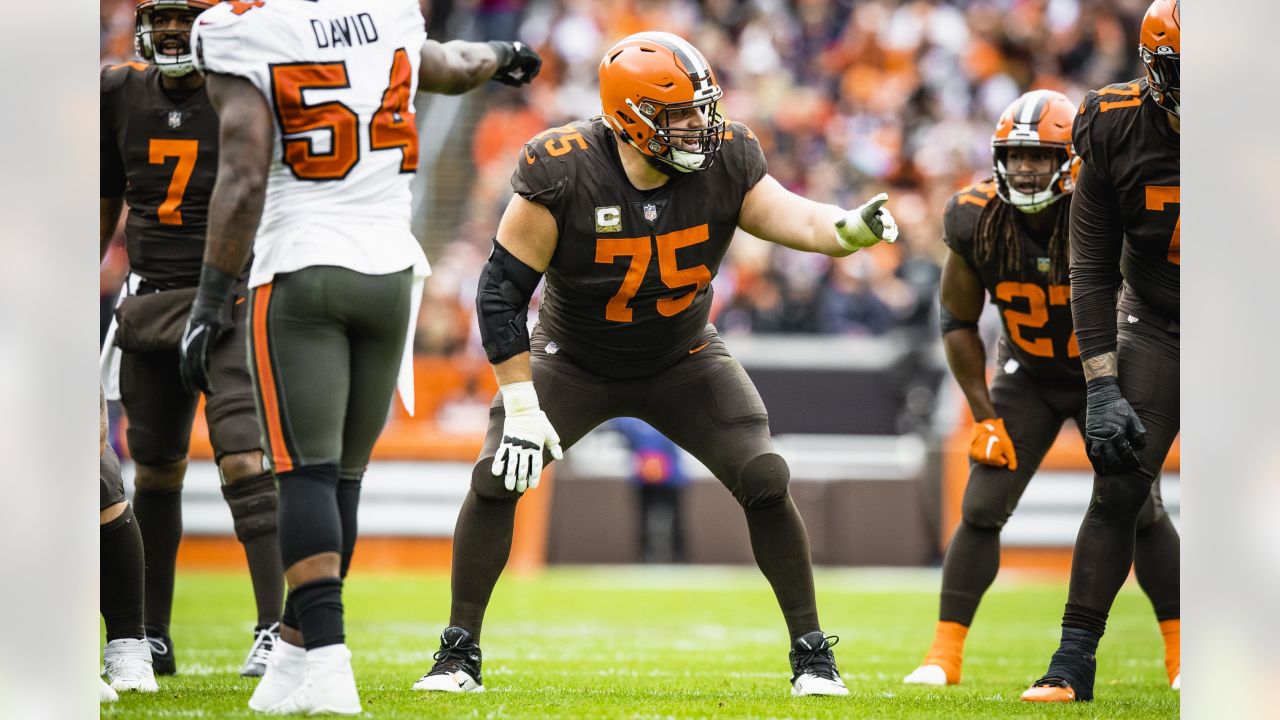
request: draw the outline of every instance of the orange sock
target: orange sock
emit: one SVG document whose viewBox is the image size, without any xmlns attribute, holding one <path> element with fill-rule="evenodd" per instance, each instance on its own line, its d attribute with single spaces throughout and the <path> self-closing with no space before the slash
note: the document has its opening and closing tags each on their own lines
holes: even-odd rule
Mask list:
<svg viewBox="0 0 1280 720">
<path fill-rule="evenodd" d="M 1180 619 L 1176 618 L 1159 622 L 1159 626 L 1164 639 L 1165 649 L 1165 665 L 1170 684 L 1180 674 Z"/>
<path fill-rule="evenodd" d="M 939 666 L 944 670 L 948 684 L 956 684 L 960 683 L 963 648 L 969 627 L 954 622 L 946 621 L 939 621 L 936 626 L 934 640 L 926 656 L 923 664 L 927 665 L 931 664 Z"/>
</svg>

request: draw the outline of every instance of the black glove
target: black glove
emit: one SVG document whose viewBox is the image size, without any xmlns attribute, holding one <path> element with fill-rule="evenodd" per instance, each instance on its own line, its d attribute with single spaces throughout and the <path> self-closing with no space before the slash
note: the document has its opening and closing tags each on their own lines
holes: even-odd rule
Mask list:
<svg viewBox="0 0 1280 720">
<path fill-rule="evenodd" d="M 180 374 L 184 387 L 189 393 L 202 392 L 209 394 L 214 391 L 209 373 L 208 364 L 213 348 L 228 322 L 225 312 L 236 278 L 205 263 L 202 267 L 199 288 L 180 344 Z"/>
<path fill-rule="evenodd" d="M 1087 411 L 1085 433 L 1088 455 L 1096 473 L 1103 476 L 1135 471 L 1141 465 L 1137 452 L 1145 446 L 1145 428 L 1128 401 L 1122 397 L 1117 377 L 1106 376 L 1090 380 L 1087 384 Z"/>
<path fill-rule="evenodd" d="M 493 49 L 498 59 L 497 68 L 491 79 L 509 86 L 521 86 L 529 83 L 538 75 L 543 61 L 537 52 L 522 42 L 489 41 L 488 45 Z"/>
</svg>

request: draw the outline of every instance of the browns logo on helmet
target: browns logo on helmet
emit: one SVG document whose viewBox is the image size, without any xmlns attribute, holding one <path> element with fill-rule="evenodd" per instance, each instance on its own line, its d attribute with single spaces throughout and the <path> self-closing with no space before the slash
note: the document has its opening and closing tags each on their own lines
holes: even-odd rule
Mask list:
<svg viewBox="0 0 1280 720">
<path fill-rule="evenodd" d="M 1150 91 L 1157 104 L 1176 116 L 1180 116 L 1180 0 L 1155 0 L 1148 9 L 1143 20 L 1140 33 L 1139 54 L 1145 66 Z"/>
<path fill-rule="evenodd" d="M 705 57 L 687 41 L 671 33 L 659 32 L 642 32 L 624 38 L 609 49 L 599 67 L 600 92 L 604 119 L 619 136 L 645 156 L 657 169 L 687 172 L 705 170 L 714 163 L 721 145 L 725 122 L 717 109 L 722 92 Z"/>
<path fill-rule="evenodd" d="M 1071 134 L 1076 108 L 1062 93 L 1048 90 L 1034 90 L 1022 95 L 1003 111 L 992 138 L 993 166 L 997 192 L 1000 198 L 1023 212 L 1036 214 L 1073 190 L 1075 157 Z M 1008 150 L 1012 147 L 1048 148 L 1056 153 L 1058 160 L 1046 184 L 1040 189 L 1033 192 L 1021 192 L 1010 180 L 1015 176 L 1008 170 Z"/>
<path fill-rule="evenodd" d="M 164 74 L 171 77 L 185 76 L 194 70 L 189 27 L 184 30 L 156 30 L 154 21 L 155 13 L 163 11 L 188 12 L 192 17 L 215 5 L 220 0 L 137 0 L 135 14 L 135 50 L 141 58 L 155 65 Z M 170 54 L 164 46 L 172 44 L 176 52 Z"/>
</svg>

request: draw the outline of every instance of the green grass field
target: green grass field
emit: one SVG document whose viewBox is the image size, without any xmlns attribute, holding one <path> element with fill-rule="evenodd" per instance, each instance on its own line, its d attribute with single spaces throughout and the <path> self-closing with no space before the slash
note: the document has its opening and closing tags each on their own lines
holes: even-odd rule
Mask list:
<svg viewBox="0 0 1280 720">
<path fill-rule="evenodd" d="M 1118 599 L 1099 656 L 1098 701 L 1067 706 L 1035 706 L 1018 702 L 1019 693 L 1042 672 L 1056 642 L 1066 583 L 1022 581 L 1004 574 L 985 600 L 969 638 L 962 685 L 941 690 L 903 687 L 900 679 L 917 664 L 932 637 L 939 575 L 936 571 L 820 571 L 817 579 L 824 630 L 842 636 L 836 654 L 850 697 L 793 699 L 789 695 L 788 638 L 770 589 L 754 569 L 696 568 L 626 568 L 622 569 L 554 569 L 536 578 L 504 578 L 497 588 L 483 634 L 485 693 L 461 696 L 413 693 L 409 686 L 428 668 L 449 608 L 446 576 L 354 575 L 346 585 L 347 631 L 366 718 L 961 718 L 1028 717 L 1175 718 L 1179 713 L 1179 697 L 1165 685 L 1160 634 L 1146 599 L 1131 582 Z M 245 705 L 255 682 L 236 673 L 251 640 L 251 603 L 247 576 L 185 573 L 178 580 L 173 632 L 180 675 L 161 679 L 160 694 L 123 694 L 119 703 L 103 706 L 103 718 L 257 718 Z"/>
</svg>

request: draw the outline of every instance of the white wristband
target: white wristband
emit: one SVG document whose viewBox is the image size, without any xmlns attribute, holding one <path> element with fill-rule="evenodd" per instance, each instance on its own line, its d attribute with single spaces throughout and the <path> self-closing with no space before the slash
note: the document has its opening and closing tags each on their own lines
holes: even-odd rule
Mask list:
<svg viewBox="0 0 1280 720">
<path fill-rule="evenodd" d="M 501 393 L 505 412 L 507 416 L 521 415 L 535 413 L 540 410 L 538 398 L 532 381 L 524 381 L 502 385 L 499 389 Z"/>
</svg>

